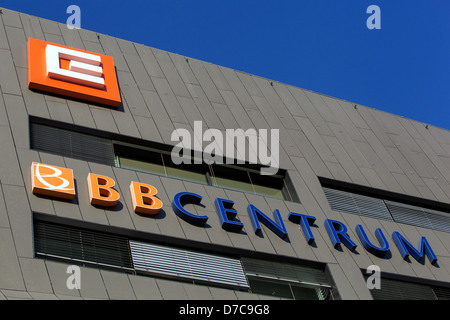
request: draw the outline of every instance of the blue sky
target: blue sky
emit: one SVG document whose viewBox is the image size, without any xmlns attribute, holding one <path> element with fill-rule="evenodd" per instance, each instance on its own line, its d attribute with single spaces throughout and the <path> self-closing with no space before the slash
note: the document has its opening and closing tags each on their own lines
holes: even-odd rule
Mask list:
<svg viewBox="0 0 450 320">
<path fill-rule="evenodd" d="M 288 1 L 210 0 L 145 0 L 111 1 L 59 0 L 49 1 L 1 0 L 0 6 L 6 8 L 65 23 L 69 16 L 65 9 L 73 3 L 81 8 L 81 27 L 87 29 L 132 41 L 271 79 L 399 115 L 450 130 L 450 11 L 450 0 L 340 0 L 292 0 Z M 378 5 L 381 10 L 381 30 L 369 30 L 365 24 L 370 15 L 365 12 L 370 5 Z"/>
</svg>

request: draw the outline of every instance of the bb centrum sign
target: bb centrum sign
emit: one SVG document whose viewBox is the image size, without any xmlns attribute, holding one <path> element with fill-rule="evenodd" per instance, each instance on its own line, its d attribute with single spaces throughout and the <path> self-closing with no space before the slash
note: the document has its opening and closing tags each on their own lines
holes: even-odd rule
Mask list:
<svg viewBox="0 0 450 320">
<path fill-rule="evenodd" d="M 37 195 L 41 195 L 72 200 L 76 194 L 73 171 L 69 169 L 41 163 L 33 162 L 31 166 L 32 192 Z M 118 204 L 120 197 L 119 193 L 114 189 L 115 181 L 107 176 L 89 173 L 87 177 L 87 184 L 89 192 L 89 200 L 92 205 L 110 207 Z M 152 185 L 131 180 L 129 187 L 134 212 L 142 214 L 157 215 L 163 207 L 163 202 L 157 198 L 157 189 Z M 261 232 L 261 223 L 284 240 L 288 234 L 282 217 L 278 209 L 274 210 L 272 219 L 252 204 L 248 204 L 247 211 L 255 234 Z M 411 255 L 418 261 L 427 256 L 432 264 L 436 264 L 437 258 L 425 236 L 421 238 L 417 248 L 398 232 L 393 231 L 392 238 L 401 255 L 406 260 Z M 201 205 L 202 196 L 194 193 L 182 191 L 173 196 L 172 207 L 177 216 L 187 222 L 202 227 L 209 218 L 205 215 L 201 216 L 188 211 L 183 207 L 188 203 Z M 231 232 L 240 232 L 245 225 L 236 219 L 238 213 L 233 207 L 234 202 L 228 199 L 216 198 L 214 204 L 222 229 Z M 334 248 L 338 249 L 341 243 L 352 251 L 358 246 L 349 236 L 347 225 L 337 220 L 326 219 L 324 224 Z M 377 228 L 374 233 L 379 244 L 372 243 L 362 225 L 356 225 L 356 233 L 364 248 L 370 253 L 377 256 L 384 256 L 390 249 L 389 243 L 381 229 Z M 289 221 L 300 225 L 307 243 L 312 245 L 315 239 L 311 226 L 317 217 L 300 213 L 291 212 L 287 215 Z"/>
<path fill-rule="evenodd" d="M 30 38 L 28 41 L 28 88 L 74 98 L 86 101 L 114 107 L 119 107 L 121 103 L 121 99 L 115 70 L 113 58 L 110 56 L 73 48 L 36 39 Z"/>
</svg>

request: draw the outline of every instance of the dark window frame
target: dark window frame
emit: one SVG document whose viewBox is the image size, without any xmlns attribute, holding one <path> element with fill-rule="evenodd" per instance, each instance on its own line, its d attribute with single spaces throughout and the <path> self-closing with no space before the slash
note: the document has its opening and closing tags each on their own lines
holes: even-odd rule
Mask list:
<svg viewBox="0 0 450 320">
<path fill-rule="evenodd" d="M 131 251 L 126 237 L 111 233 L 93 230 L 68 224 L 62 224 L 49 221 L 37 219 L 35 217 L 33 221 L 33 232 L 35 257 L 71 263 L 78 265 L 104 268 L 104 269 L 130 273 L 134 273 Z"/>
<path fill-rule="evenodd" d="M 365 186 L 358 185 L 346 182 L 320 177 L 318 177 L 331 208 L 333 205 L 327 195 L 326 188 L 335 190 L 353 195 L 357 195 L 379 200 L 383 205 L 389 214 L 389 217 L 385 216 L 387 220 L 443 232 L 450 232 L 450 204 L 440 202 L 383 190 Z M 428 224 L 419 223 L 412 218 L 412 214 L 424 220 L 429 220 Z M 365 214 L 361 214 L 361 211 L 356 212 L 341 210 L 341 212 L 363 216 L 370 216 Z M 410 210 L 410 214 L 408 214 L 407 210 Z"/>
<path fill-rule="evenodd" d="M 325 264 L 291 257 L 276 256 L 269 254 L 214 244 L 207 244 L 196 241 L 150 234 L 145 232 L 67 218 L 37 212 L 33 212 L 33 235 L 36 236 L 36 225 L 45 224 L 61 228 L 62 233 L 69 228 L 76 232 L 81 231 L 95 236 L 117 238 L 127 242 L 129 258 L 132 267 L 126 268 L 86 260 L 74 259 L 63 254 L 58 255 L 41 253 L 35 243 L 42 240 L 34 238 L 34 245 L 35 258 L 49 260 L 95 268 L 143 276 L 175 280 L 176 281 L 249 292 L 258 294 L 257 289 L 250 286 L 250 279 L 258 279 L 264 281 L 275 281 L 291 287 L 304 287 L 317 290 L 328 299 L 334 299 L 332 289 L 335 287 L 327 273 Z M 178 250 L 191 252 L 195 254 L 214 256 L 221 258 L 231 258 L 240 264 L 247 283 L 247 285 L 242 285 L 242 282 L 231 281 L 230 283 L 198 279 L 191 277 L 185 277 L 181 274 L 176 276 L 172 274 L 166 275 L 162 273 L 149 271 L 138 267 L 133 259 L 133 251 L 130 242 L 137 242 L 143 244 L 149 244 Z M 254 273 L 246 269 L 246 263 L 248 259 L 271 266 L 276 266 L 275 270 L 270 268 L 263 269 L 271 274 Z M 300 279 L 293 275 L 286 278 L 279 276 L 286 273 L 285 267 L 297 269 L 307 272 Z M 315 274 L 319 281 L 308 281 L 310 273 Z M 68 249 L 68 245 L 60 247 L 63 251 Z M 214 268 L 214 261 L 211 262 L 210 268 Z M 142 259 L 138 255 L 137 259 Z"/>
<path fill-rule="evenodd" d="M 299 198 L 292 183 L 287 170 L 280 169 L 276 175 L 259 175 L 260 170 L 265 166 L 250 163 L 226 165 L 226 158 L 222 164 L 195 164 L 191 158 L 192 164 L 176 165 L 171 165 L 169 160 L 173 146 L 164 144 L 125 136 L 118 134 L 80 126 L 37 117 L 31 115 L 29 119 L 30 135 L 30 148 L 36 150 L 89 161 L 98 162 L 104 164 L 168 177 L 241 192 L 245 192 L 267 197 L 300 203 Z M 59 130 L 69 134 L 73 132 L 79 139 L 94 139 L 112 150 L 106 157 L 99 156 L 95 158 L 95 150 L 91 150 L 92 156 L 87 158 L 79 152 L 66 152 L 58 151 L 58 148 L 41 148 L 36 141 L 34 134 L 39 126 L 41 131 L 45 133 L 45 127 L 52 128 L 49 130 Z M 240 172 L 244 172 L 249 177 L 248 184 L 249 188 L 238 188 L 218 183 L 215 174 L 223 170 L 228 171 L 225 176 L 235 175 L 235 177 L 239 177 Z M 126 166 L 122 166 L 120 158 L 144 162 L 146 158 L 149 163 L 158 162 L 148 156 L 149 152 L 160 159 L 165 173 Z M 190 166 L 185 172 L 195 174 L 190 178 L 183 178 L 183 166 Z M 169 174 L 167 168 L 172 168 L 180 174 Z M 204 181 L 200 176 L 193 178 L 197 172 L 204 175 Z M 48 134 L 47 137 L 38 137 L 42 140 L 53 139 Z M 271 192 L 262 192 L 265 188 Z"/>
</svg>

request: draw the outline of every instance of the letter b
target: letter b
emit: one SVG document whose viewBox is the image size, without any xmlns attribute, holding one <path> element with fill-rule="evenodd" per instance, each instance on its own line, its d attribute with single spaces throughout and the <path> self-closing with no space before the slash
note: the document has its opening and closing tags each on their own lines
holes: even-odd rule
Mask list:
<svg viewBox="0 0 450 320">
<path fill-rule="evenodd" d="M 153 215 L 159 213 L 163 205 L 162 201 L 156 197 L 157 192 L 156 188 L 150 185 L 133 181 L 132 181 L 130 185 L 130 189 L 133 205 L 134 211 L 137 213 L 149 214 Z"/>
<path fill-rule="evenodd" d="M 114 180 L 108 177 L 91 173 L 89 173 L 87 180 L 88 184 L 90 203 L 94 205 L 107 206 L 109 207 L 114 206 L 117 204 L 120 197 L 119 193 L 115 190 L 113 188 L 115 184 Z"/>
</svg>

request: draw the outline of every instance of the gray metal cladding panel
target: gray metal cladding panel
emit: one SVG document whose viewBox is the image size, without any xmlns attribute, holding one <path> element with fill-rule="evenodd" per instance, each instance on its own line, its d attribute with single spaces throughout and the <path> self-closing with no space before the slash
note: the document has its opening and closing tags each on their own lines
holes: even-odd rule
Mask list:
<svg viewBox="0 0 450 320">
<path fill-rule="evenodd" d="M 131 240 L 130 245 L 134 267 L 138 271 L 142 271 L 154 274 L 179 277 L 187 279 L 223 284 L 238 287 L 248 288 L 248 284 L 239 259 L 217 255 L 160 245 L 140 242 Z"/>
</svg>

